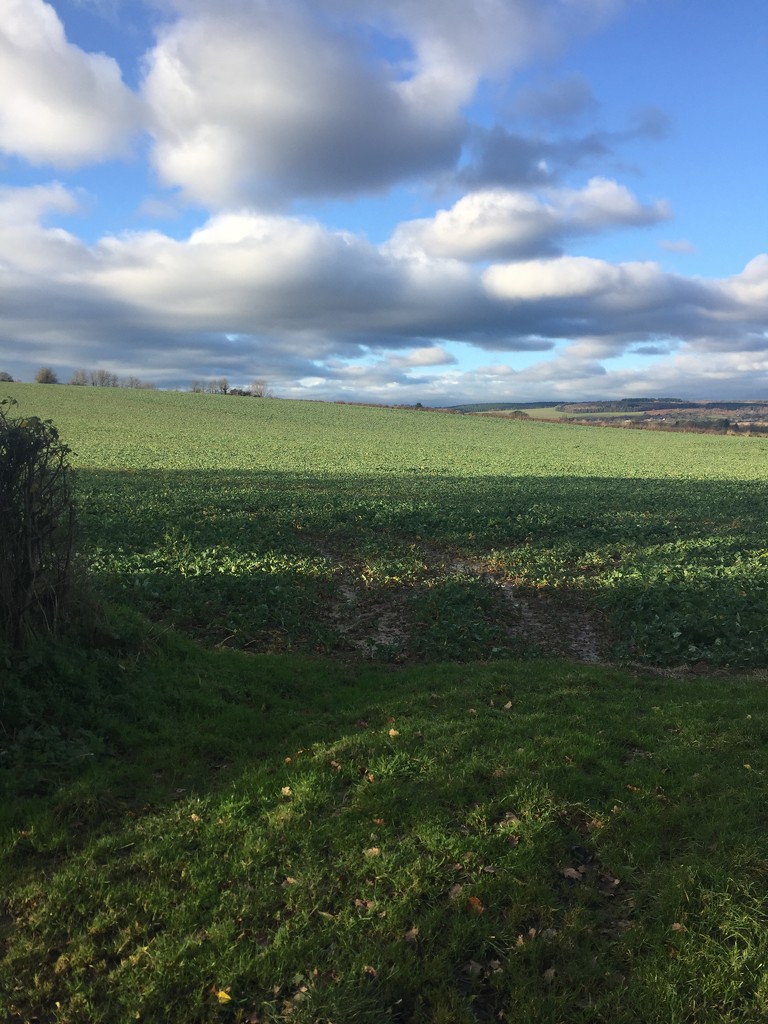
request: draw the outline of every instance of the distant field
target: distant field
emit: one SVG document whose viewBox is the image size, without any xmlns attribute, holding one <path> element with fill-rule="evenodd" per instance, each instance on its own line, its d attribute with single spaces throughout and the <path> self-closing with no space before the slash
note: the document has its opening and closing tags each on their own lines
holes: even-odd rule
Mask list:
<svg viewBox="0 0 768 1024">
<path fill-rule="evenodd" d="M 640 418 L 643 412 L 612 411 L 599 413 L 578 413 L 547 406 L 541 407 L 526 407 L 519 407 L 529 418 L 538 419 L 564 419 L 576 416 L 580 419 L 609 419 L 613 418 L 624 419 Z M 510 415 L 515 409 L 507 410 L 487 410 L 483 411 L 485 415 L 499 416 Z"/>
<path fill-rule="evenodd" d="M 52 418 L 74 451 L 82 503 L 83 545 L 94 576 L 106 592 L 198 638 L 251 650 L 313 649 L 388 660 L 490 658 L 543 651 L 591 659 L 615 657 L 669 664 L 689 661 L 743 666 L 768 664 L 768 440 L 600 430 L 547 423 L 275 400 L 60 386 L 6 385 L 22 412 Z"/>
</svg>

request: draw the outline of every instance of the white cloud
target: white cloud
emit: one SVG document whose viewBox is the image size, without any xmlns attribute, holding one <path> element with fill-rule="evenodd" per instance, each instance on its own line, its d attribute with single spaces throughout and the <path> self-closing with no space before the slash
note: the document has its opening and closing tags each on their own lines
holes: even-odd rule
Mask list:
<svg viewBox="0 0 768 1024">
<path fill-rule="evenodd" d="M 102 54 L 88 54 L 67 41 L 62 24 L 54 8 L 41 0 L 0 0 L 0 150 L 38 164 L 53 164 L 68 168 L 127 154 L 131 138 L 141 125 L 141 103 L 122 81 L 120 69 L 115 60 Z"/>
<path fill-rule="evenodd" d="M 227 0 L 213 11 L 195 10 L 164 29 L 149 57 L 144 92 L 154 114 L 155 164 L 164 182 L 181 185 L 188 196 L 207 205 L 224 206 L 245 202 L 276 203 L 301 195 L 345 194 L 383 188 L 396 180 L 450 166 L 458 157 L 463 129 L 457 111 L 438 101 L 429 106 L 414 102 L 403 83 L 395 80 L 381 63 L 366 62 L 351 38 L 289 0 L 267 0 L 255 7 Z"/>
<path fill-rule="evenodd" d="M 49 216 L 57 213 L 72 214 L 80 208 L 76 197 L 59 183 L 18 189 L 0 187 L 0 266 L 7 272 L 4 281 L 6 288 L 14 279 L 14 275 L 20 275 L 19 288 L 30 280 L 63 280 L 83 267 L 90 259 L 86 246 L 72 234 L 58 227 L 45 227 L 42 222 Z"/>
<path fill-rule="evenodd" d="M 456 364 L 457 360 L 455 356 L 449 353 L 442 346 L 429 346 L 414 349 L 403 356 L 390 356 L 390 362 L 393 367 L 404 368 L 421 368 Z"/>
<path fill-rule="evenodd" d="M 642 303 L 649 286 L 663 284 L 663 274 L 655 264 L 625 264 L 617 266 L 604 261 L 586 257 L 564 256 L 556 259 L 543 259 L 491 266 L 483 273 L 484 281 L 490 293 L 497 298 L 514 302 L 538 302 L 542 300 L 568 300 L 611 295 L 614 301 L 619 295 L 635 294 L 637 303 Z"/>
<path fill-rule="evenodd" d="M 348 195 L 385 189 L 400 180 L 449 172 L 456 166 L 470 126 L 464 109 L 483 78 L 500 76 L 606 20 L 619 4 L 598 0 L 423 0 L 221 0 L 215 6 L 198 0 L 171 0 L 177 17 L 163 27 L 147 60 L 143 92 L 153 112 L 154 164 L 164 183 L 181 186 L 186 196 L 203 205 L 222 208 L 243 203 L 280 205 L 296 197 Z M 373 45 L 371 32 L 403 45 L 410 56 L 388 59 Z"/>
<path fill-rule="evenodd" d="M 710 282 L 669 274 L 653 263 L 613 263 L 582 257 L 563 257 L 494 265 L 482 271 L 454 259 L 401 255 L 348 232 L 333 231 L 313 220 L 244 211 L 216 215 L 186 238 L 176 239 L 158 231 L 108 236 L 90 248 L 55 223 L 56 216 L 74 213 L 77 198 L 58 184 L 0 192 L 0 348 L 20 354 L 21 365 L 6 368 L 19 376 L 43 362 L 62 368 L 101 365 L 165 384 L 184 383 L 193 377 L 226 375 L 234 381 L 263 375 L 281 392 L 311 378 L 313 394 L 363 397 L 367 386 L 390 401 L 472 397 L 489 400 L 510 384 L 542 397 L 547 388 L 590 394 L 585 381 L 610 379 L 618 389 L 634 385 L 603 364 L 620 354 L 646 347 L 680 352 L 658 361 L 662 366 L 696 368 L 696 379 L 735 381 L 739 373 L 750 374 L 750 388 L 757 391 L 767 372 L 768 256 L 757 257 L 738 275 Z M 462 375 L 444 344 L 449 340 L 496 352 L 489 379 Z M 502 369 L 513 352 L 551 350 L 552 354 L 524 370 Z M 660 376 L 667 394 L 678 378 Z"/>
<path fill-rule="evenodd" d="M 75 213 L 78 208 L 78 202 L 74 195 L 57 181 L 50 184 L 22 188 L 0 187 L 0 229 L 15 225 L 27 226 L 38 223 L 48 212 Z"/>
<path fill-rule="evenodd" d="M 741 273 L 724 281 L 722 287 L 724 294 L 730 297 L 739 305 L 732 312 L 738 317 L 740 308 L 744 305 L 754 308 L 758 314 L 768 318 L 768 254 L 760 254 L 751 260 Z"/>
<path fill-rule="evenodd" d="M 622 5 L 622 0 L 474 0 L 470 5 L 464 0 L 326 0 L 329 7 L 356 17 L 365 17 L 410 41 L 415 54 L 412 83 L 414 91 L 433 92 L 435 86 L 458 103 L 467 101 L 480 78 L 501 76 L 543 54 L 550 56 L 569 38 L 593 31 L 613 17 Z"/>
<path fill-rule="evenodd" d="M 642 204 L 624 187 L 611 180 L 592 178 L 584 189 L 548 189 L 536 194 L 519 190 L 494 189 L 471 193 L 459 199 L 451 209 L 439 211 L 432 219 L 411 221 L 399 226 L 392 240 L 393 250 L 406 252 L 421 250 L 432 256 L 474 260 L 517 258 L 543 253 L 554 254 L 565 237 L 594 234 L 616 227 L 651 225 L 670 217 L 667 203 Z"/>
</svg>

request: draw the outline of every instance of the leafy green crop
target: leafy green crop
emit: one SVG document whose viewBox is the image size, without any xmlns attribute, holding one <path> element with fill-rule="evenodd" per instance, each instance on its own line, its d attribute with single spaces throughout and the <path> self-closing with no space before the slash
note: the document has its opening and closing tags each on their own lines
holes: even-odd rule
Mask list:
<svg viewBox="0 0 768 1024">
<path fill-rule="evenodd" d="M 743 666 L 768 664 L 768 440 L 623 431 L 421 412 L 159 392 L 8 385 L 23 411 L 52 418 L 75 453 L 85 542 L 93 575 L 106 593 L 206 641 L 257 650 L 295 649 L 352 652 L 375 658 L 493 658 L 542 648 L 566 654 L 565 628 L 599 636 L 595 654 L 667 664 L 690 662 Z"/>
</svg>

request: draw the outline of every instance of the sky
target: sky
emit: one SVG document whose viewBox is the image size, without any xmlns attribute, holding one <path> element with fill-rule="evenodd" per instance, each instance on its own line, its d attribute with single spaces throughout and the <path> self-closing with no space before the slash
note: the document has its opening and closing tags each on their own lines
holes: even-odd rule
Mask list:
<svg viewBox="0 0 768 1024">
<path fill-rule="evenodd" d="M 279 397 L 429 405 L 660 396 L 705 399 L 768 398 L 768 5 L 758 0 L 239 0 L 0 0 L 0 369 L 24 381 L 49 365 L 65 383 L 76 369 L 100 369 L 174 389 L 221 376 L 240 387 L 260 378 Z"/>
</svg>

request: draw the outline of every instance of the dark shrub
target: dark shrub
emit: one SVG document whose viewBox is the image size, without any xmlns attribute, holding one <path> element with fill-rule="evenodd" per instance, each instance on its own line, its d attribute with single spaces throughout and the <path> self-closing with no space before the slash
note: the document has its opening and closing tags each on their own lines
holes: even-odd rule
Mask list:
<svg viewBox="0 0 768 1024">
<path fill-rule="evenodd" d="M 58 432 L 51 422 L 34 417 L 11 418 L 9 412 L 14 400 L 0 401 L 0 630 L 15 644 L 23 635 L 36 629 L 55 630 L 60 623 L 70 590 L 75 517 L 72 489 L 72 473 L 68 461 L 70 449 L 60 441 Z"/>
</svg>

